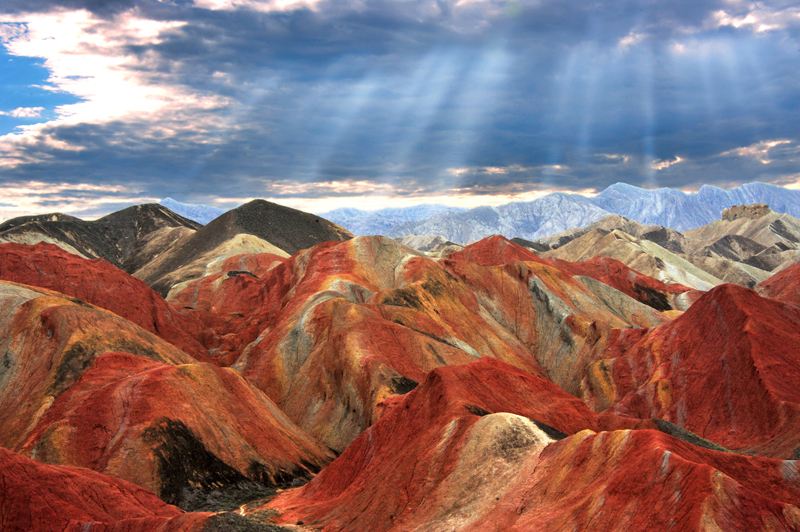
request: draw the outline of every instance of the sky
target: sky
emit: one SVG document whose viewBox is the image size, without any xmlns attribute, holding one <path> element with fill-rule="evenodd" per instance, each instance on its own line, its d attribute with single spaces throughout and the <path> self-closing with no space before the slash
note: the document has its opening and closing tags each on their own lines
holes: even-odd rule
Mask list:
<svg viewBox="0 0 800 532">
<path fill-rule="evenodd" d="M 168 196 L 178 200 L 231 207 L 258 196 L 317 213 L 339 207 L 374 208 L 430 203 L 473 206 L 531 199 L 555 190 L 592 194 L 617 181 L 648 187 L 669 186 L 691 191 L 703 184 L 730 186 L 755 180 L 800 188 L 800 5 L 797 1 L 669 0 L 40 0 L 0 1 L 0 219 L 23 214 L 58 211 L 89 217 Z"/>
</svg>

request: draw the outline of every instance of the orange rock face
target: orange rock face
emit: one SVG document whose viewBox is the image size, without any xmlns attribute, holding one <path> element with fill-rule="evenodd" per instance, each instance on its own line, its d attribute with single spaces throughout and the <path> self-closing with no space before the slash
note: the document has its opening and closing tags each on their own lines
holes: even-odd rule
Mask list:
<svg viewBox="0 0 800 532">
<path fill-rule="evenodd" d="M 88 260 L 69 253 L 54 245 L 42 243 L 31 246 L 11 243 L 0 244 L 0 279 L 50 289 L 108 310 L 163 338 L 184 351 L 200 359 L 206 359 L 206 351 L 196 338 L 199 332 L 199 324 L 190 318 L 179 314 L 147 285 L 104 260 Z"/>
<path fill-rule="evenodd" d="M 152 526 L 161 526 L 182 516 L 181 510 L 160 500 L 153 494 L 128 482 L 110 477 L 82 468 L 46 465 L 0 447 L 0 484 L 3 488 L 0 494 L 0 529 L 8 531 L 52 530 L 80 530 L 82 526 L 90 524 L 119 524 L 123 521 L 128 520 Z M 209 515 L 195 514 L 179 523 L 187 528 L 194 524 L 198 530 Z M 176 526 L 170 528 L 174 530 L 180 529 Z M 139 526 L 140 531 L 146 526 Z"/>
<path fill-rule="evenodd" d="M 679 284 L 665 283 L 635 271 L 616 259 L 605 257 L 597 257 L 584 261 L 572 263 L 556 259 L 554 261 L 558 266 L 576 275 L 582 275 L 594 278 L 657 310 L 668 310 L 684 306 L 675 302 L 678 295 L 686 293 L 694 289 Z"/>
<path fill-rule="evenodd" d="M 414 391 L 397 404 L 308 485 L 282 494 L 269 505 L 282 513 L 280 520 L 326 530 L 406 530 L 419 528 L 442 530 L 546 530 L 585 529 L 589 522 L 601 529 L 629 528 L 635 530 L 672 527 L 687 530 L 711 527 L 789 528 L 800 525 L 795 463 L 741 456 L 702 449 L 654 430 L 618 430 L 631 420 L 597 416 L 546 380 L 533 377 L 499 362 L 485 359 L 465 366 L 437 369 Z"/>
<path fill-rule="evenodd" d="M 104 352 L 123 350 L 164 363 L 177 364 L 194 363 L 195 359 L 167 342 L 115 314 L 84 303 L 74 301 L 60 294 L 0 280 L 0 352 L 2 356 L 2 378 L 0 382 L 0 445 L 12 448 L 17 447 L 58 396 L 75 384 L 87 368 Z"/>
<path fill-rule="evenodd" d="M 23 452 L 46 462 L 78 465 L 131 481 L 156 493 L 169 502 L 180 504 L 187 486 L 196 485 L 207 488 L 254 480 L 266 485 L 280 485 L 294 478 L 310 476 L 330 459 L 329 453 L 290 421 L 265 395 L 251 386 L 235 371 L 201 363 L 173 366 L 126 353 L 107 353 L 98 358 L 75 385 L 58 397 L 20 447 Z"/>
<path fill-rule="evenodd" d="M 0 523 L 0 529 L 10 532 L 24 532 L 40 530 L 88 531 L 165 532 L 228 530 L 259 530 L 259 523 L 234 513 L 185 512 L 160 500 L 157 496 L 131 483 L 84 468 L 43 464 L 0 447 Z"/>
<path fill-rule="evenodd" d="M 270 282 L 269 278 L 278 280 L 279 276 L 268 277 L 273 269 L 286 263 L 287 259 L 271 254 L 236 255 L 221 262 L 215 272 L 188 283 L 170 298 L 170 303 L 189 319 L 200 323 L 202 330 L 200 340 L 216 363 L 230 366 L 241 353 L 245 346 L 256 338 L 279 309 L 275 305 L 285 294 L 281 293 L 285 286 L 281 283 Z"/>
<path fill-rule="evenodd" d="M 238 255 L 196 266 L 203 276 L 174 286 L 166 301 L 143 284 L 102 261 L 80 259 L 51 246 L 0 245 L 0 401 L 0 482 L 0 529 L 177 530 L 241 529 L 276 522 L 311 529 L 337 530 L 800 529 L 800 312 L 797 267 L 787 269 L 752 290 L 725 284 L 705 293 L 659 282 L 610 259 L 598 258 L 576 263 L 546 259 L 501 237 L 490 237 L 436 261 L 384 237 L 361 237 L 346 241 L 322 243 L 287 258 L 267 253 Z"/>
<path fill-rule="evenodd" d="M 163 499 L 188 507 L 203 507 L 207 492 L 217 490 L 247 493 L 290 482 L 294 477 L 308 477 L 331 458 L 330 453 L 289 420 L 263 393 L 257 390 L 234 371 L 199 362 L 167 342 L 112 313 L 49 292 L 0 281 L 0 352 L 4 353 L 0 386 L 0 444 L 47 462 L 83 466 L 129 480 L 161 495 Z"/>
<path fill-rule="evenodd" d="M 767 297 L 798 306 L 800 306 L 800 262 L 783 270 L 758 285 L 757 289 L 759 293 Z"/>
<path fill-rule="evenodd" d="M 620 334 L 606 358 L 596 363 L 590 374 L 591 387 L 596 394 L 596 404 L 630 416 L 663 418 L 725 447 L 783 458 L 796 457 L 800 446 L 800 346 L 800 308 L 762 297 L 748 289 L 734 285 L 721 285 L 704 295 L 684 314 L 670 323 L 649 330 Z"/>
<path fill-rule="evenodd" d="M 254 263 L 241 271 L 239 261 L 253 258 L 236 259 L 216 273 L 189 283 L 169 298 L 188 313 L 196 313 L 209 326 L 217 344 L 212 350 L 277 402 L 292 420 L 331 447 L 340 450 L 380 415 L 382 402 L 390 395 L 408 391 L 430 371 L 439 366 L 467 363 L 481 356 L 496 358 L 532 373 L 547 376 L 571 391 L 578 391 L 584 366 L 591 361 L 591 353 L 601 348 L 613 327 L 650 326 L 665 320 L 659 313 L 592 279 L 581 280 L 502 238 L 487 239 L 439 263 L 383 237 L 363 237 L 344 242 L 323 244 L 297 254 L 287 261 L 266 257 L 261 265 Z M 498 257 L 511 262 L 496 265 Z"/>
</svg>

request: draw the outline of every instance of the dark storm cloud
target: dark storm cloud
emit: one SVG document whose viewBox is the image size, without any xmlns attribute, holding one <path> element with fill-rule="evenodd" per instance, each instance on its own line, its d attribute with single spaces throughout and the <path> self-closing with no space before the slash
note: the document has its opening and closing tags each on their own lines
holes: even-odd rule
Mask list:
<svg viewBox="0 0 800 532">
<path fill-rule="evenodd" d="M 477 193 L 504 193 L 544 187 L 568 189 L 601 188 L 618 180 L 647 185 L 688 186 L 703 182 L 779 181 L 798 173 L 800 132 L 800 93 L 797 25 L 790 2 L 759 3 L 759 24 L 746 23 L 747 4 L 717 1 L 529 2 L 480 2 L 457 10 L 450 1 L 409 1 L 321 2 L 313 9 L 263 13 L 250 9 L 219 11 L 197 8 L 189 2 L 13 1 L 2 9 L 49 12 L 56 8 L 86 8 L 105 21 L 97 31 L 106 31 L 133 8 L 138 17 L 186 23 L 163 33 L 158 44 L 130 43 L 115 51 L 137 57 L 137 71 L 149 82 L 226 98 L 226 105 L 162 117 L 174 132 L 166 137 L 151 123 L 132 116 L 115 122 L 49 127 L 50 141 L 25 146 L 25 164 L 0 169 L 2 179 L 136 184 L 149 195 L 200 198 L 218 195 L 248 197 L 284 190 L 269 184 L 361 181 L 397 185 L 399 192 L 419 195 L 455 190 Z M 786 139 L 768 163 L 731 151 L 774 139 Z M 312 187 L 289 195 L 314 196 Z M 671 167 L 657 164 L 679 158 Z M 66 149 L 56 140 L 81 149 Z M 320 194 L 339 194 L 323 187 Z"/>
</svg>

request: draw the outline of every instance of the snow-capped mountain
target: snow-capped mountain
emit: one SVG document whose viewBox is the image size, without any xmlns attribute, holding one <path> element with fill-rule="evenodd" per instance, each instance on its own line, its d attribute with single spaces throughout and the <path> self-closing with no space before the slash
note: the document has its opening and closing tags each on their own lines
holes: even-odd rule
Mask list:
<svg viewBox="0 0 800 532">
<path fill-rule="evenodd" d="M 530 239 L 561 231 L 565 228 L 587 225 L 609 214 L 592 204 L 587 198 L 576 195 L 555 193 L 530 202 L 522 202 L 512 203 L 498 207 L 481 207 L 459 212 L 442 214 L 423 221 L 403 224 L 395 228 L 393 237 L 414 234 L 440 235 L 453 242 L 462 244 L 471 242 L 493 234 L 499 234 Z"/>
<path fill-rule="evenodd" d="M 439 216 L 458 213 L 464 211 L 464 209 L 439 205 L 424 204 L 406 208 L 389 208 L 372 211 L 368 211 L 351 208 L 341 208 L 322 214 L 323 217 L 341 226 L 358 235 L 380 235 L 391 236 L 397 234 L 397 228 L 407 224 L 419 223 Z"/>
<path fill-rule="evenodd" d="M 200 204 L 183 203 L 168 197 L 160 200 L 159 204 L 184 217 L 205 225 L 227 211 L 217 207 Z"/>
<path fill-rule="evenodd" d="M 617 214 L 641 223 L 659 225 L 682 231 L 696 228 L 720 219 L 721 211 L 733 205 L 757 203 L 767 204 L 774 211 L 800 217 L 800 191 L 763 183 L 751 183 L 728 189 L 705 185 L 693 194 L 670 188 L 646 189 L 622 183 L 618 183 L 610 186 L 594 197 L 563 193 L 553 193 L 529 202 L 516 202 L 496 207 L 478 207 L 469 210 L 439 205 L 421 205 L 405 208 L 391 208 L 374 211 L 366 211 L 353 208 L 339 209 L 320 215 L 358 235 L 382 235 L 396 237 L 411 235 L 438 235 L 458 244 L 466 244 L 493 234 L 532 240 L 588 225 L 610 214 Z M 181 215 L 204 224 L 224 213 L 223 209 L 206 205 L 183 203 L 166 197 L 161 204 Z"/>
<path fill-rule="evenodd" d="M 618 182 L 594 197 L 586 197 L 574 194 L 556 193 L 528 202 L 517 202 L 497 207 L 482 207 L 466 210 L 459 210 L 445 207 L 425 206 L 369 212 L 352 209 L 342 209 L 324 215 L 357 234 L 383 234 L 396 237 L 419 234 L 438 235 L 460 244 L 468 243 L 492 234 L 529 239 L 535 239 L 590 224 L 610 214 L 618 214 L 640 223 L 660 225 L 682 231 L 695 228 L 719 219 L 722 209 L 739 204 L 766 203 L 775 211 L 800 216 L 800 192 L 764 183 L 751 183 L 729 189 L 706 185 L 693 194 L 670 188 L 646 189 Z"/>
<path fill-rule="evenodd" d="M 618 214 L 642 223 L 662 225 L 681 231 L 692 229 L 719 219 L 721 211 L 733 205 L 757 203 L 765 203 L 774 211 L 796 216 L 800 215 L 800 191 L 790 190 L 779 186 L 762 183 L 748 183 L 732 189 L 724 189 L 704 184 L 696 193 L 686 193 L 670 188 L 645 189 L 617 182 L 590 200 L 597 206 L 611 213 Z"/>
</svg>

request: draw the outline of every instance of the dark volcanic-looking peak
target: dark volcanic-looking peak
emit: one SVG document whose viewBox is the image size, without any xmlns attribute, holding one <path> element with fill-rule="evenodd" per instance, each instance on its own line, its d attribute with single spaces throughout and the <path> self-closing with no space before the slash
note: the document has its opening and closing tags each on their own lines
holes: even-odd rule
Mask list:
<svg viewBox="0 0 800 532">
<path fill-rule="evenodd" d="M 0 233 L 27 223 L 44 222 L 79 222 L 83 221 L 79 218 L 61 213 L 49 213 L 45 214 L 22 216 L 10 219 L 9 219 L 0 224 Z"/>
<path fill-rule="evenodd" d="M 157 290 L 165 295 L 175 283 L 198 276 L 199 269 L 205 270 L 206 257 L 210 260 L 229 254 L 241 253 L 256 241 L 264 245 L 271 245 L 275 252 L 291 254 L 324 241 L 340 241 L 352 238 L 351 233 L 323 218 L 287 207 L 258 199 L 226 212 L 171 249 L 155 263 L 137 274 Z M 238 234 L 247 236 L 251 242 L 233 244 Z M 270 251 L 262 248 L 251 250 L 258 252 Z M 186 268 L 191 265 L 191 271 Z"/>
<path fill-rule="evenodd" d="M 158 232 L 166 232 L 181 228 L 192 231 L 199 229 L 200 225 L 177 214 L 158 204 L 144 204 L 130 207 L 93 221 L 87 221 L 72 216 L 56 213 L 15 218 L 0 224 L 0 241 L 5 241 L 29 244 L 43 241 L 53 243 L 72 252 L 77 252 L 89 258 L 102 258 L 127 271 L 131 272 L 149 260 L 147 253 L 143 253 L 145 245 Z"/>
<path fill-rule="evenodd" d="M 269 242 L 290 254 L 324 241 L 340 241 L 352 238 L 352 233 L 321 217 L 260 199 L 256 199 L 226 213 L 209 223 L 198 236 L 215 246 L 234 235 L 243 233 L 255 235 Z"/>
</svg>

